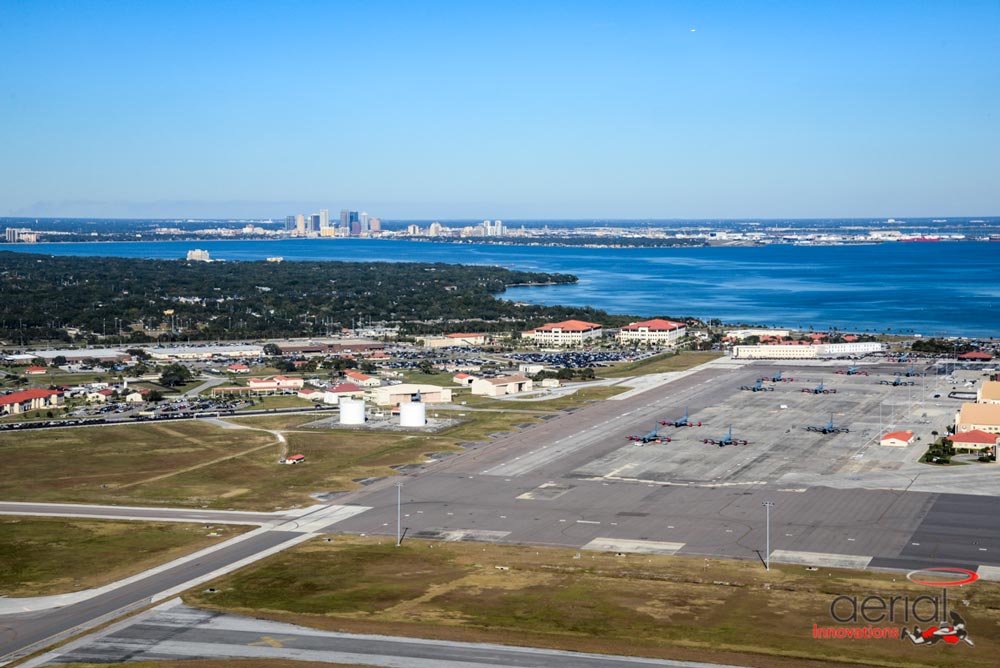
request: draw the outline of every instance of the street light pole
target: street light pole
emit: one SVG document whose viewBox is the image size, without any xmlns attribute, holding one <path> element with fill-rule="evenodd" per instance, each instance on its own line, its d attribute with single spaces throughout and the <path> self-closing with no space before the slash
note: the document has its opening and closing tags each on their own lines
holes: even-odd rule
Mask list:
<svg viewBox="0 0 1000 668">
<path fill-rule="evenodd" d="M 770 501 L 765 501 L 761 503 L 766 508 L 766 540 L 765 563 L 765 567 L 768 572 L 770 568 L 770 510 L 775 504 Z"/>
<path fill-rule="evenodd" d="M 404 483 L 400 482 L 396 482 L 395 485 L 397 489 L 397 527 L 396 536 L 397 540 L 396 545 L 398 548 L 401 544 L 401 489 Z"/>
</svg>

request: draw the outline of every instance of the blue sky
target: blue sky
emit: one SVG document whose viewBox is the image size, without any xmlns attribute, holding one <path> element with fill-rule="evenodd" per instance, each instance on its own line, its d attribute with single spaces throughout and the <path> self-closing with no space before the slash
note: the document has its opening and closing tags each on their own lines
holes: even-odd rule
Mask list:
<svg viewBox="0 0 1000 668">
<path fill-rule="evenodd" d="M 77 2 L 1 0 L 0 25 L 0 215 L 111 216 L 269 216 L 347 207 L 390 218 L 712 218 L 948 216 L 1000 215 L 1000 2 L 420 2 Z"/>
</svg>

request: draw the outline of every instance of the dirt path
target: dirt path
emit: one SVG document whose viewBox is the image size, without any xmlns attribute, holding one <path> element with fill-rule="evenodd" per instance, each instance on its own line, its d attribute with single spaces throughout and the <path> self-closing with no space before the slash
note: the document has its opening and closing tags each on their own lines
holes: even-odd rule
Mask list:
<svg viewBox="0 0 1000 668">
<path fill-rule="evenodd" d="M 262 431 L 270 434 L 275 437 L 275 441 L 243 451 L 221 457 L 178 470 L 122 485 L 114 489 L 118 490 L 125 489 L 152 482 L 158 481 L 213 465 L 280 445 L 279 458 L 285 458 L 288 453 L 288 444 L 283 432 L 276 430 L 261 429 L 229 423 L 218 419 L 205 420 L 223 428 L 236 429 L 243 429 L 255 431 Z"/>
</svg>

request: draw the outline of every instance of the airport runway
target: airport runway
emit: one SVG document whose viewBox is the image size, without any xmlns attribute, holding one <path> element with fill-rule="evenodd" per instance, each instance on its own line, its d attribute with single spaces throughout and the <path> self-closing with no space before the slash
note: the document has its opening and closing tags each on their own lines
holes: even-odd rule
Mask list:
<svg viewBox="0 0 1000 668">
<path fill-rule="evenodd" d="M 795 367 L 796 383 L 778 384 L 775 392 L 740 392 L 738 387 L 779 369 L 769 365 L 710 365 L 675 381 L 619 400 L 595 402 L 414 469 L 399 478 L 381 480 L 335 499 L 338 505 L 357 506 L 358 515 L 315 519 L 288 525 L 213 554 L 211 558 L 162 573 L 84 603 L 52 611 L 0 619 L 0 657 L 110 613 L 144 605 L 153 595 L 248 556 L 315 532 L 396 534 L 396 481 L 402 481 L 402 511 L 406 537 L 562 546 L 571 548 L 749 559 L 762 558 L 765 546 L 763 501 L 772 501 L 772 560 L 829 567 L 914 569 L 947 566 L 967 568 L 1000 567 L 1000 499 L 983 494 L 996 479 L 995 466 L 936 468 L 912 464 L 914 449 L 870 448 L 864 430 L 878 432 L 879 422 L 871 422 L 871 409 L 901 396 L 872 378 L 834 376 L 832 367 Z M 277 526 L 288 514 L 69 506 L 68 511 L 82 516 L 182 521 L 231 522 Z M 679 418 L 687 407 L 693 419 L 709 418 L 705 428 L 661 428 L 674 443 L 637 446 L 625 437 L 649 431 L 656 420 Z M 804 430 L 807 419 L 818 423 L 829 409 L 854 428 L 851 435 L 818 435 Z M 68 512 L 54 504 L 0 504 L 0 514 L 58 514 Z M 735 417 L 734 436 L 751 439 L 751 445 L 721 448 L 700 443 L 702 437 L 718 437 Z M 808 395 L 800 389 L 820 379 L 839 390 L 837 395 Z M 976 496 L 939 491 L 978 483 Z M 946 416 L 952 403 L 937 409 L 934 420 Z M 482 665 L 521 665 L 504 659 Z"/>
<path fill-rule="evenodd" d="M 115 663 L 127 656 L 129 661 L 176 661 L 198 659 L 250 659 L 267 660 L 284 659 L 324 663 L 335 662 L 399 668 L 530 668 L 541 666 L 548 668 L 734 668 L 712 664 L 613 656 L 478 643 L 470 643 L 328 632 L 282 623 L 196 609 L 172 601 L 118 627 L 108 634 L 78 643 L 26 664 L 26 668 L 48 664 L 79 663 Z"/>
<path fill-rule="evenodd" d="M 39 503 L 7 502 L 0 501 L 0 515 L 21 515 L 75 517 L 99 519 L 109 519 L 184 522 L 197 523 L 201 522 L 227 524 L 261 525 L 273 522 L 277 523 L 288 519 L 288 515 L 281 513 L 266 513 L 168 508 Z"/>
</svg>

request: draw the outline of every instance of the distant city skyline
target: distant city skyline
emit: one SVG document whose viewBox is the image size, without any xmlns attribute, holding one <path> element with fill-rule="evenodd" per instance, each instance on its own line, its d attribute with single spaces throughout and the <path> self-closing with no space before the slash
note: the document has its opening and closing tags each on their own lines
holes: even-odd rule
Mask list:
<svg viewBox="0 0 1000 668">
<path fill-rule="evenodd" d="M 347 208 L 394 220 L 877 218 L 988 216 L 1000 213 L 1000 121 L 1000 3 L 985 1 L 942 3 L 773 2 L 769 3 L 661 2 L 419 3 L 38 3 L 6 2 L 0 36 L 7 47 L 6 66 L 0 70 L 0 216 L 158 218 L 274 218 Z"/>
</svg>

